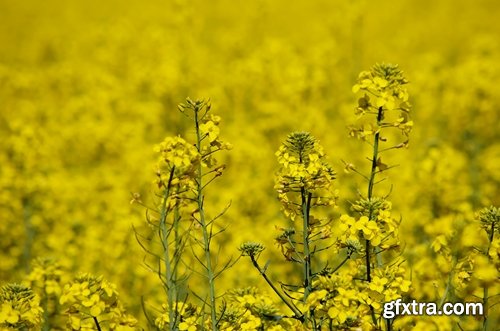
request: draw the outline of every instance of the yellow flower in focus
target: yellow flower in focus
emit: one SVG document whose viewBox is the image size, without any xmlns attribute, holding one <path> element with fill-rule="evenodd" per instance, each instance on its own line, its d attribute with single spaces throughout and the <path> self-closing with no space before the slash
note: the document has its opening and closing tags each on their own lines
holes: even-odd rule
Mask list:
<svg viewBox="0 0 500 331">
<path fill-rule="evenodd" d="M 9 284 L 0 288 L 0 327 L 20 329 L 29 328 L 27 329 L 37 328 L 42 324 L 42 313 L 43 311 L 39 304 L 39 299 L 30 288 L 16 284 Z"/>
<path fill-rule="evenodd" d="M 200 125 L 200 131 L 204 136 L 208 136 L 210 142 L 212 142 L 216 141 L 219 136 L 220 132 L 220 130 L 218 126 L 212 121 L 208 121 L 208 122 L 201 124 Z"/>
</svg>

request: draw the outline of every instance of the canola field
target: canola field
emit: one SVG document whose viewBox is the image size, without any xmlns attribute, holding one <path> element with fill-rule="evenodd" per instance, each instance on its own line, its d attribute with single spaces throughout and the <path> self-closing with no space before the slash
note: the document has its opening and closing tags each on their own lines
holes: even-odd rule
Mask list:
<svg viewBox="0 0 500 331">
<path fill-rule="evenodd" d="M 500 21 L 500 5 L 495 0 L 421 0 L 247 1 L 153 0 L 149 1 L 1 0 L 0 13 L 0 330 L 471 330 L 495 331 L 500 329 Z M 439 314 L 447 304 L 477 303 L 481 309 L 472 313 L 457 309 L 450 314 Z M 430 304 L 414 313 L 402 310 L 413 302 Z"/>
</svg>

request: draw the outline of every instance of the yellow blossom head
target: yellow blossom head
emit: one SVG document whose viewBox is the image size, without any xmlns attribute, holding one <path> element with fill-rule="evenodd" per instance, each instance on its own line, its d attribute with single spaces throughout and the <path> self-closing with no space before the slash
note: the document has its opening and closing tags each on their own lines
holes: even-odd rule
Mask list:
<svg viewBox="0 0 500 331">
<path fill-rule="evenodd" d="M 17 284 L 9 284 L 0 288 L 0 327 L 3 327 L 17 329 L 35 329 L 41 325 L 42 321 L 42 313 L 43 311 L 39 303 L 39 299 L 30 288 Z"/>
</svg>

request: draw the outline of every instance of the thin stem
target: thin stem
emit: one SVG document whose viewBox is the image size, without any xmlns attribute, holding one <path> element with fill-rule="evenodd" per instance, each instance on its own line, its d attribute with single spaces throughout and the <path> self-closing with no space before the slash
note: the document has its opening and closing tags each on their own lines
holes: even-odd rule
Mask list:
<svg viewBox="0 0 500 331">
<path fill-rule="evenodd" d="M 200 160 L 198 167 L 197 181 L 197 201 L 200 218 L 200 222 L 203 235 L 203 239 L 205 258 L 205 265 L 207 274 L 209 289 L 209 295 L 211 315 L 212 330 L 218 330 L 217 322 L 216 309 L 215 282 L 214 271 L 212 270 L 212 266 L 210 250 L 210 242 L 211 238 L 208 231 L 203 204 L 203 185 L 202 180 L 203 176 L 202 171 L 202 164 Z M 201 145 L 202 139 L 199 124 L 199 118 L 198 118 L 200 109 L 199 106 L 195 106 L 194 111 L 194 119 L 196 130 L 196 147 L 201 156 Z"/>
<path fill-rule="evenodd" d="M 332 274 L 339 270 L 350 258 L 350 255 L 347 255 L 343 261 L 332 271 Z"/>
<path fill-rule="evenodd" d="M 179 225 L 180 217 L 179 206 L 179 202 L 177 201 L 174 208 L 174 222 L 173 226 L 174 232 L 174 264 L 172 276 L 173 277 L 173 281 L 176 285 L 176 289 L 175 298 L 177 302 L 179 299 L 179 281 L 178 262 L 181 257 L 183 248 L 181 240 L 182 240 L 180 233 Z"/>
<path fill-rule="evenodd" d="M 291 309 L 295 316 L 293 317 L 303 322 L 304 318 L 304 317 L 298 309 L 298 308 L 293 305 L 293 303 L 289 302 L 286 298 L 276 287 L 268 277 L 265 272 L 259 265 L 254 256 L 250 256 L 252 263 L 254 266 L 259 272 L 268 284 L 273 290 L 280 298 L 283 302 L 285 304 Z"/>
<path fill-rule="evenodd" d="M 174 173 L 176 167 L 172 167 L 170 173 L 167 187 L 163 196 L 161 211 L 160 222 L 160 229 L 161 237 L 160 239 L 162 243 L 163 249 L 165 269 L 166 275 L 165 274 L 167 289 L 167 295 L 169 314 L 169 330 L 171 331 L 175 329 L 174 310 L 173 304 L 175 293 L 175 285 L 173 281 L 169 248 L 169 240 L 168 242 L 169 233 L 166 222 L 168 211 L 167 201 L 169 197 L 170 193 L 170 188 Z"/>
<path fill-rule="evenodd" d="M 373 189 L 377 172 L 377 164 L 379 148 L 380 132 L 380 126 L 383 116 L 383 107 L 378 107 L 377 122 L 378 129 L 374 136 L 373 150 L 373 154 L 371 160 L 371 169 L 368 186 L 368 193 L 367 197 L 370 202 L 373 196 Z M 365 252 L 366 274 L 366 280 L 371 283 L 371 245 L 370 240 L 365 240 Z M 375 325 L 378 325 L 375 315 L 374 307 L 370 305 L 372 319 Z M 369 216 L 369 220 L 373 222 L 373 212 L 370 208 Z M 380 259 L 377 255 L 377 259 L 380 263 Z"/>
<path fill-rule="evenodd" d="M 365 253 L 366 271 L 366 280 L 369 282 L 371 282 L 371 268 L 370 253 L 371 247 L 370 240 L 366 240 L 365 243 L 365 248 L 366 246 Z"/>
<path fill-rule="evenodd" d="M 97 317 L 93 317 L 93 319 L 97 328 L 98 331 L 101 331 L 101 328 L 99 323 L 97 319 Z"/>
<path fill-rule="evenodd" d="M 312 290 L 311 277 L 312 274 L 311 269 L 311 260 L 309 242 L 309 213 L 311 197 L 311 193 L 306 193 L 305 189 L 301 188 L 302 207 L 303 229 L 303 247 L 304 259 L 304 301 L 306 300 L 309 294 Z"/>
<path fill-rule="evenodd" d="M 370 178 L 369 176 L 368 193 L 368 199 L 371 199 L 373 194 L 373 189 L 376 172 L 377 164 L 380 135 L 380 130 L 377 130 L 377 131 L 374 136 L 373 153 L 371 169 Z M 377 125 L 379 125 L 379 127 L 383 116 L 383 109 L 381 106 L 378 110 L 377 119 Z"/>
</svg>

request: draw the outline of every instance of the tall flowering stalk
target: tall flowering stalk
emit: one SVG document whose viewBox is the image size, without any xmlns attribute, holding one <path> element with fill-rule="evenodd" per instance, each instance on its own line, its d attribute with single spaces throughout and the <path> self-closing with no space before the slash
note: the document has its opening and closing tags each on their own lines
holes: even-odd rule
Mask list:
<svg viewBox="0 0 500 331">
<path fill-rule="evenodd" d="M 178 307 L 178 302 L 183 300 L 186 295 L 183 291 L 181 284 L 188 277 L 181 274 L 180 269 L 183 253 L 188 242 L 190 231 L 192 227 L 190 223 L 181 224 L 181 218 L 182 210 L 192 210 L 193 204 L 189 197 L 191 191 L 196 187 L 195 178 L 197 166 L 200 161 L 200 157 L 195 147 L 190 144 L 180 137 L 168 137 L 154 148 L 157 155 L 155 189 L 155 195 L 156 199 L 153 206 L 149 206 L 142 202 L 139 194 L 134 195 L 132 201 L 145 207 L 147 211 L 147 222 L 155 231 L 160 248 L 159 253 L 153 248 L 148 248 L 146 242 L 150 236 L 141 236 L 136 231 L 136 238 L 145 252 L 156 260 L 147 267 L 157 274 L 165 290 L 167 298 L 166 311 L 169 318 L 163 318 L 163 326 L 167 325 L 169 330 L 176 330 L 180 322 L 180 317 Z"/>
<path fill-rule="evenodd" d="M 215 280 L 224 270 L 231 266 L 232 262 L 230 259 L 221 270 L 216 270 L 211 258 L 216 258 L 213 254 L 211 246 L 213 238 L 217 234 L 214 232 L 215 220 L 224 214 L 225 210 L 217 216 L 211 219 L 207 218 L 204 204 L 205 198 L 205 189 L 212 181 L 221 176 L 225 166 L 216 166 L 217 162 L 214 154 L 222 150 L 231 148 L 231 145 L 220 140 L 219 135 L 220 131 L 219 127 L 220 117 L 215 115 L 210 112 L 211 106 L 208 101 L 198 100 L 194 101 L 188 98 L 185 103 L 179 105 L 179 110 L 192 119 L 195 128 L 196 138 L 194 146 L 201 161 L 197 163 L 194 176 L 194 181 L 195 185 L 193 189 L 194 197 L 197 207 L 197 216 L 194 216 L 196 221 L 202 232 L 202 240 L 194 239 L 201 247 L 203 251 L 203 258 L 196 257 L 196 260 L 200 262 L 206 274 L 210 312 L 210 321 L 212 330 L 218 330 L 218 321 L 216 299 L 216 291 Z"/>
<path fill-rule="evenodd" d="M 368 71 L 364 71 L 359 75 L 357 84 L 353 86 L 353 93 L 364 92 L 363 96 L 359 98 L 356 113 L 361 118 L 374 118 L 365 125 L 351 128 L 351 135 L 367 141 L 373 136 L 371 144 L 373 148 L 370 172 L 368 177 L 367 194 L 366 199 L 370 205 L 373 201 L 376 175 L 387 170 L 388 166 L 383 163 L 380 154 L 387 150 L 407 146 L 408 139 L 381 150 L 380 145 L 388 140 L 381 134 L 391 128 L 399 129 L 407 139 L 413 123 L 410 119 L 410 106 L 408 102 L 408 93 L 405 86 L 408 82 L 397 65 L 385 64 L 377 64 Z M 370 240 L 365 241 L 366 253 L 366 280 L 370 283 L 372 264 L 371 260 L 372 250 Z M 374 221 L 376 208 L 368 205 L 368 221 Z M 378 264 L 380 265 L 380 258 Z"/>
<path fill-rule="evenodd" d="M 313 275 L 312 264 L 314 252 L 311 252 L 312 235 L 324 224 L 319 220 L 311 218 L 311 208 L 322 206 L 332 206 L 335 202 L 332 182 L 335 177 L 335 173 L 329 164 L 324 160 L 325 155 L 322 147 L 313 136 L 306 132 L 296 132 L 289 135 L 276 154 L 281 167 L 277 175 L 275 186 L 286 215 L 293 220 L 298 216 L 302 219 L 301 239 L 302 251 L 297 251 L 297 245 L 293 244 L 289 247 L 303 267 L 303 280 L 304 292 L 303 297 L 305 301 L 312 290 L 312 279 Z"/>
<path fill-rule="evenodd" d="M 178 269 L 186 241 L 179 230 L 179 211 L 181 203 L 186 205 L 185 194 L 196 186 L 194 178 L 197 166 L 200 162 L 199 154 L 195 148 L 180 137 L 168 137 L 155 148 L 159 155 L 157 165 L 157 184 L 160 191 L 159 224 L 159 235 L 163 250 L 162 257 L 164 264 L 164 275 L 159 276 L 164 282 L 167 291 L 169 321 L 168 325 L 170 330 L 174 330 L 180 321 L 177 315 L 177 303 L 180 299 L 179 295 L 179 274 Z M 171 215 L 171 221 L 166 220 Z M 189 233 L 189 228 L 183 233 Z"/>
<path fill-rule="evenodd" d="M 382 161 L 381 154 L 390 150 L 406 147 L 409 141 L 408 137 L 413 125 L 410 116 L 410 105 L 408 101 L 407 80 L 397 65 L 387 64 L 376 64 L 368 71 L 361 72 L 356 83 L 353 87 L 353 93 L 364 93 L 358 100 L 356 111 L 359 121 L 364 124 L 352 126 L 350 135 L 368 142 L 372 147 L 372 152 L 370 160 L 370 171 L 368 175 L 361 174 L 352 164 L 346 164 L 348 170 L 353 170 L 362 175 L 367 181 L 367 195 L 354 203 L 352 209 L 361 215 L 360 222 L 364 222 L 364 226 L 357 226 L 362 229 L 365 247 L 365 278 L 368 283 L 374 282 L 373 273 L 374 268 L 383 268 L 382 251 L 383 247 L 381 234 L 384 233 L 382 219 L 391 220 L 386 216 L 391 207 L 384 197 L 374 195 L 374 188 L 377 183 L 377 176 L 391 168 Z M 391 224 L 386 230 L 395 239 L 397 224 Z M 370 305 L 373 322 L 378 324 L 375 314 L 374 306 Z M 402 139 L 393 134 L 394 129 L 402 134 Z M 388 320 L 387 324 L 388 330 L 391 326 Z"/>
<path fill-rule="evenodd" d="M 223 271 L 232 265 L 231 259 L 218 271 L 212 260 L 219 258 L 212 253 L 212 241 L 215 235 L 223 231 L 214 231 L 215 221 L 224 214 L 225 209 L 214 218 L 207 218 L 204 204 L 206 186 L 223 174 L 224 165 L 218 166 L 214 156 L 218 151 L 231 148 L 230 144 L 221 141 L 219 137 L 219 117 L 210 113 L 210 104 L 205 101 L 187 99 L 185 103 L 179 105 L 179 110 L 193 121 L 195 132 L 195 143 L 190 143 L 180 136 L 167 138 L 154 148 L 159 157 L 156 166 L 156 195 L 158 199 L 154 207 L 148 207 L 141 201 L 139 196 L 135 196 L 133 200 L 148 208 L 148 224 L 156 230 L 161 248 L 159 254 L 144 246 L 144 238 L 138 238 L 142 247 L 157 260 L 158 267 L 149 267 L 158 274 L 167 295 L 167 302 L 163 306 L 163 313 L 155 319 L 156 326 L 172 330 L 183 329 L 194 323 L 204 324 L 204 311 L 187 302 L 188 294 L 193 294 L 210 308 L 210 327 L 214 330 L 218 330 L 218 323 L 215 280 Z M 201 264 L 205 278 L 207 279 L 208 301 L 192 291 L 188 290 L 188 280 L 190 272 L 200 273 L 188 259 L 187 248 L 191 248 L 194 260 Z M 195 250 L 196 245 L 202 250 Z M 184 266 L 183 273 L 180 269 Z M 197 231 L 201 231 L 201 237 Z"/>
<path fill-rule="evenodd" d="M 286 296 L 276 287 L 266 273 L 267 266 L 262 268 L 257 261 L 258 255 L 255 250 L 259 253 L 263 248 L 257 244 L 247 243 L 240 247 L 242 254 L 250 257 L 253 265 L 280 298 L 294 313 L 293 317 L 315 330 L 320 327 L 313 310 L 300 311 L 298 306 L 304 306 L 313 290 L 313 282 L 324 267 L 316 264 L 315 256 L 320 252 L 326 250 L 328 246 L 324 241 L 330 237 L 329 219 L 312 212 L 321 207 L 334 206 L 337 194 L 333 184 L 335 173 L 331 167 L 326 161 L 323 149 L 317 140 L 308 132 L 295 132 L 290 134 L 276 153 L 280 168 L 275 179 L 275 186 L 285 214 L 294 224 L 297 218 L 301 220 L 300 224 L 284 230 L 276 239 L 286 260 L 292 262 L 300 264 L 302 268 L 302 284 L 295 286 L 283 286 Z M 296 289 L 301 289 L 298 294 Z M 297 295 L 301 296 L 300 300 Z"/>
</svg>

